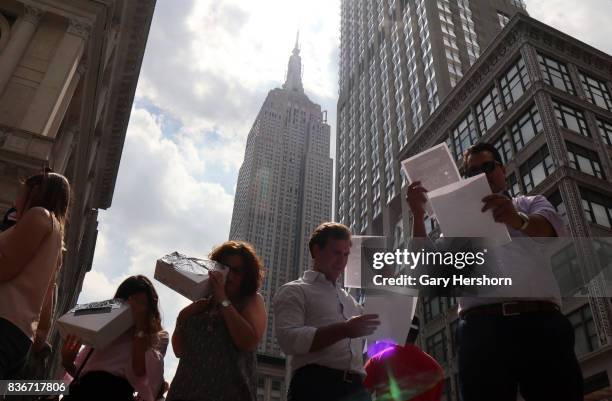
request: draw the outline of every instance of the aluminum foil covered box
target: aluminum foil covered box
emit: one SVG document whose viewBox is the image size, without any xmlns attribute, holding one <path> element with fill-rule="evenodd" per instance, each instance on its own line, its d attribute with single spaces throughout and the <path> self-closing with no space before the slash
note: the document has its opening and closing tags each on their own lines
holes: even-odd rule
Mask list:
<svg viewBox="0 0 612 401">
<path fill-rule="evenodd" d="M 97 349 L 103 349 L 122 334 L 128 329 L 133 326 L 133 317 L 128 303 L 118 299 L 112 299 L 99 302 L 78 305 L 58 319 L 57 322 L 61 335 L 64 339 L 69 333 L 75 335 L 81 339 L 83 343 Z"/>
<path fill-rule="evenodd" d="M 209 279 L 209 271 L 220 271 L 225 279 L 229 269 L 225 266 L 215 261 L 189 257 L 178 252 L 174 252 L 157 260 L 154 278 L 184 296 L 193 301 L 200 299 L 209 295 L 211 290 Z"/>
</svg>

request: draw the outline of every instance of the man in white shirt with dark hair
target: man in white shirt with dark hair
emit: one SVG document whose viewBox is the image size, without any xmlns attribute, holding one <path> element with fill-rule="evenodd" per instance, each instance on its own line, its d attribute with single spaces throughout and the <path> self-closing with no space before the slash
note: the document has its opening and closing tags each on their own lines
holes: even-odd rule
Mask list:
<svg viewBox="0 0 612 401">
<path fill-rule="evenodd" d="M 275 332 L 280 346 L 284 353 L 292 356 L 292 377 L 288 392 L 288 401 L 329 401 L 349 399 L 353 401 L 371 400 L 363 385 L 365 371 L 363 365 L 363 337 L 373 333 L 379 323 L 377 315 L 362 315 L 362 307 L 337 283 L 346 266 L 351 246 L 351 234 L 349 229 L 340 223 L 322 223 L 314 232 L 309 242 L 309 247 L 313 260 L 313 268 L 304 272 L 301 278 L 283 285 L 276 294 L 274 300 Z"/>
</svg>

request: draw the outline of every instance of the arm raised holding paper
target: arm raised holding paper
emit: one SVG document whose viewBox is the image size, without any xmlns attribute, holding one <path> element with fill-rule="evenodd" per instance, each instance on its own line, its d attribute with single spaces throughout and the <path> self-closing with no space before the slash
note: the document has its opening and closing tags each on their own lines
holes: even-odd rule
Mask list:
<svg viewBox="0 0 612 401">
<path fill-rule="evenodd" d="M 492 193 L 480 200 L 484 203 L 481 210 L 484 213 L 490 210 L 495 221 L 532 237 L 554 237 L 558 235 L 557 231 L 549 219 L 549 213 L 528 209 L 529 214 L 518 210 L 513 200 L 505 192 L 507 187 L 506 180 L 506 170 L 496 154 L 495 148 L 487 144 L 479 144 L 467 151 L 464 159 L 465 177 L 469 178 L 484 173 Z M 422 238 L 426 236 L 424 221 L 426 197 L 427 190 L 421 185 L 421 181 L 414 181 L 407 188 L 406 200 L 414 218 L 412 233 L 412 238 Z M 546 199 L 540 196 L 532 203 L 548 209 L 552 208 Z"/>
<path fill-rule="evenodd" d="M 499 223 L 504 223 L 509 227 L 523 232 L 530 237 L 556 237 L 557 233 L 551 223 L 544 216 L 537 214 L 532 214 L 528 215 L 517 211 L 511 198 L 501 194 L 492 194 L 482 199 L 484 205 L 481 211 L 491 210 L 495 221 Z"/>
<path fill-rule="evenodd" d="M 472 177 L 484 173 L 493 193 L 482 199 L 483 204 L 482 212 L 492 211 L 495 222 L 506 224 L 508 227 L 532 237 L 556 237 L 558 234 L 549 218 L 556 218 L 545 209 L 553 209 L 549 202 L 542 196 L 533 197 L 524 212 L 517 209 L 518 200 L 514 200 L 507 194 L 506 169 L 502 163 L 498 153 L 494 153 L 494 149 L 491 145 L 483 143 L 470 148 L 464 157 L 465 173 L 466 177 Z"/>
</svg>

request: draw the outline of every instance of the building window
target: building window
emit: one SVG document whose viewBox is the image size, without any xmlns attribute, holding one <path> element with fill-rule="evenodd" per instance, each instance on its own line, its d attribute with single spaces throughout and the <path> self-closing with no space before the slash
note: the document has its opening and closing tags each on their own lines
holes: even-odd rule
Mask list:
<svg viewBox="0 0 612 401">
<path fill-rule="evenodd" d="M 473 115 L 470 112 L 456 127 L 453 131 L 452 134 L 454 144 L 455 154 L 456 159 L 459 160 L 467 149 L 470 146 L 476 142 L 478 138 L 478 135 Z"/>
<path fill-rule="evenodd" d="M 573 168 L 577 170 L 596 177 L 602 179 L 604 178 L 600 162 L 596 152 L 582 147 L 570 142 L 566 142 L 570 165 Z"/>
<path fill-rule="evenodd" d="M 590 136 L 587 127 L 585 118 L 582 112 L 570 107 L 560 103 L 553 101 L 555 112 L 555 114 L 560 125 L 565 128 L 571 130 L 584 136 Z"/>
<path fill-rule="evenodd" d="M 456 354 L 458 350 L 457 333 L 459 320 L 458 319 L 453 321 L 450 325 L 451 344 L 453 353 Z"/>
<path fill-rule="evenodd" d="M 562 294 L 567 295 L 572 295 L 579 291 L 583 284 L 582 276 L 575 248 L 573 244 L 571 244 L 554 254 L 551 258 L 551 267 Z"/>
<path fill-rule="evenodd" d="M 450 376 L 444 380 L 444 382 L 443 391 L 440 399 L 444 401 L 451 401 L 453 400 L 452 395 L 451 380 Z"/>
<path fill-rule="evenodd" d="M 518 152 L 532 139 L 542 130 L 542 122 L 536 105 L 533 105 L 530 110 L 520 117 L 517 122 L 512 125 L 510 129 L 515 148 Z"/>
<path fill-rule="evenodd" d="M 567 68 L 565 64 L 542 55 L 543 54 L 538 54 L 538 58 L 543 76 L 546 83 L 556 88 L 571 94 L 576 94 L 570 78 Z"/>
<path fill-rule="evenodd" d="M 512 197 L 515 197 L 519 195 L 521 191 L 520 192 L 520 187 L 515 174 L 513 173 L 507 177 L 507 186 L 508 190 Z"/>
<path fill-rule="evenodd" d="M 509 160 L 511 160 L 513 156 L 511 143 L 508 135 L 504 132 L 493 144 L 501 156 L 503 164 L 507 164 Z"/>
<path fill-rule="evenodd" d="M 435 230 L 436 226 L 436 221 L 427 214 L 426 214 L 424 219 L 424 223 L 426 231 L 427 236 L 428 235 Z"/>
<path fill-rule="evenodd" d="M 612 110 L 612 100 L 605 83 L 585 74 L 580 71 L 580 77 L 582 86 L 584 90 L 588 100 L 592 103 L 600 107 L 608 110 Z"/>
<path fill-rule="evenodd" d="M 600 133 L 605 142 L 608 146 L 612 146 L 612 124 L 606 122 L 599 119 L 597 119 L 597 122 Z"/>
<path fill-rule="evenodd" d="M 558 213 L 562 218 L 564 220 L 566 227 L 568 224 L 567 215 L 567 211 L 561 195 L 559 191 L 555 191 L 552 195 L 548 197 L 549 202 L 553 205 Z"/>
<path fill-rule="evenodd" d="M 554 165 L 552 159 L 546 146 L 542 146 L 533 156 L 531 156 L 527 162 L 520 166 L 520 172 L 525 190 L 528 193 L 540 183 L 549 175 L 554 171 Z"/>
<path fill-rule="evenodd" d="M 510 20 L 510 18 L 504 13 L 500 11 L 498 11 L 497 14 L 498 16 L 498 20 L 501 27 L 504 28 Z"/>
<path fill-rule="evenodd" d="M 443 363 L 447 361 L 446 352 L 446 337 L 444 329 L 442 329 L 426 339 L 426 352 L 431 356 L 439 363 Z"/>
<path fill-rule="evenodd" d="M 483 135 L 491 128 L 500 117 L 502 113 L 501 101 L 496 87 L 495 86 L 475 105 L 475 111 L 478 123 L 480 134 Z"/>
<path fill-rule="evenodd" d="M 585 189 L 581 188 L 581 196 L 584 210 L 588 221 L 608 228 L 612 228 L 612 199 L 604 195 Z"/>
<path fill-rule="evenodd" d="M 522 58 L 519 58 L 517 62 L 504 74 L 500 80 L 500 86 L 501 86 L 503 101 L 507 109 L 518 100 L 523 94 L 529 85 L 529 79 L 526 67 Z"/>
<path fill-rule="evenodd" d="M 597 333 L 590 306 L 589 304 L 588 304 L 575 311 L 567 315 L 574 328 L 575 340 L 575 351 L 576 355 L 580 356 L 593 351 L 599 348 L 599 342 L 597 338 Z"/>
<path fill-rule="evenodd" d="M 442 298 L 438 297 L 423 297 L 424 318 L 426 323 L 434 319 L 442 313 L 443 309 Z"/>
</svg>

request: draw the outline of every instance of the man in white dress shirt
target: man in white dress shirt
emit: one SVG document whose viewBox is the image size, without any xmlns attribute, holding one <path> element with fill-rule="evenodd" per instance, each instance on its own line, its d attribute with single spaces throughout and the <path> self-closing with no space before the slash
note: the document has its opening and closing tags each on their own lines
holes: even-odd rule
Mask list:
<svg viewBox="0 0 612 401">
<path fill-rule="evenodd" d="M 351 245 L 351 232 L 346 226 L 336 223 L 324 223 L 315 229 L 309 242 L 309 247 L 313 260 L 313 268 L 304 272 L 301 278 L 283 285 L 278 291 L 274 299 L 275 331 L 280 346 L 284 353 L 292 356 L 292 377 L 288 392 L 288 401 L 324 401 L 347 400 L 356 401 L 371 400 L 363 385 L 365 371 L 363 365 L 363 337 L 373 333 L 379 323 L 377 315 L 362 315 L 362 307 L 339 285 L 338 280 L 346 266 Z"/>
</svg>

